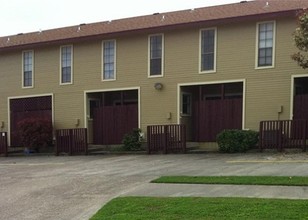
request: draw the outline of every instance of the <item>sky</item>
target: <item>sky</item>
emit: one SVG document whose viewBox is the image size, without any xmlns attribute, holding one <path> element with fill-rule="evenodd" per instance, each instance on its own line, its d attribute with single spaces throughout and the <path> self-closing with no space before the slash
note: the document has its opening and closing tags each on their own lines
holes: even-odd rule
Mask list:
<svg viewBox="0 0 308 220">
<path fill-rule="evenodd" d="M 0 0 L 0 7 L 1 11 L 0 16 L 0 36 L 5 36 L 50 29 L 76 25 L 83 23 L 89 23 L 105 21 L 150 14 L 189 9 L 209 6 L 233 3 L 240 2 L 240 0 L 107 0 L 24 0 Z"/>
</svg>

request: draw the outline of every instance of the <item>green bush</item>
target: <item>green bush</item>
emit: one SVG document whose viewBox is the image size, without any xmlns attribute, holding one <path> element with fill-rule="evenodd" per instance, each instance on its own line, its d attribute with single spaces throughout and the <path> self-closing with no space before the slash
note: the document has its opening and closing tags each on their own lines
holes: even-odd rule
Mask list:
<svg viewBox="0 0 308 220">
<path fill-rule="evenodd" d="M 38 151 L 40 147 L 47 146 L 51 144 L 52 142 L 52 124 L 50 120 L 35 118 L 28 118 L 19 122 L 17 126 L 18 126 L 18 131 L 21 139 L 21 143 L 25 148 L 34 150 Z"/>
<path fill-rule="evenodd" d="M 123 145 L 123 150 L 128 151 L 137 151 L 142 150 L 142 146 L 141 141 L 142 141 L 141 130 L 139 129 L 134 129 L 132 132 L 125 135 L 122 142 L 123 142 L 124 146 Z"/>
<path fill-rule="evenodd" d="M 246 130 L 226 130 L 217 135 L 217 142 L 219 147 L 219 151 L 227 153 L 230 153 L 245 152 L 250 149 L 254 147 L 255 147 L 258 142 L 258 132 L 254 131 Z"/>
</svg>

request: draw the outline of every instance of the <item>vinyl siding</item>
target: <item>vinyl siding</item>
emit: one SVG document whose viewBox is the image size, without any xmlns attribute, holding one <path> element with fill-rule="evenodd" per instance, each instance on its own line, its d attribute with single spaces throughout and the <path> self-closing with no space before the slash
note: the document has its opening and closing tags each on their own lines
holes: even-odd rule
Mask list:
<svg viewBox="0 0 308 220">
<path fill-rule="evenodd" d="M 257 130 L 261 120 L 278 119 L 277 107 L 283 105 L 283 111 L 279 119 L 290 119 L 290 104 L 291 74 L 305 74 L 289 56 L 296 51 L 292 41 L 292 34 L 296 26 L 296 21 L 289 19 L 278 19 L 276 23 L 276 52 L 275 67 L 270 69 L 255 70 L 256 32 L 256 21 L 237 24 L 235 23 L 217 26 L 217 60 L 216 73 L 204 74 L 199 74 L 199 30 L 208 27 L 202 26 L 196 28 L 164 32 L 164 76 L 157 78 L 148 78 L 148 35 L 154 33 L 147 33 L 130 36 L 115 38 L 117 47 L 116 55 L 117 71 L 115 81 L 102 81 L 101 74 L 102 41 L 107 39 L 73 44 L 73 85 L 60 85 L 60 45 L 41 48 L 33 48 L 35 56 L 34 73 L 34 89 L 21 89 L 21 51 L 12 52 L 0 55 L 0 121 L 5 121 L 6 126 L 4 130 L 8 129 L 7 97 L 25 96 L 43 94 L 54 94 L 54 118 L 55 128 L 70 128 L 75 127 L 76 120 L 80 119 L 80 127 L 84 127 L 85 114 L 84 109 L 84 91 L 90 91 L 95 90 L 100 91 L 125 88 L 140 87 L 140 102 L 141 127 L 144 132 L 148 124 L 170 124 L 179 122 L 177 114 L 179 105 L 177 101 L 178 84 L 189 83 L 194 84 L 198 83 L 202 84 L 230 80 L 246 80 L 245 115 L 245 128 Z M 162 83 L 164 88 L 160 91 L 155 90 L 154 84 L 158 82 Z M 166 118 L 171 112 L 171 119 Z"/>
</svg>

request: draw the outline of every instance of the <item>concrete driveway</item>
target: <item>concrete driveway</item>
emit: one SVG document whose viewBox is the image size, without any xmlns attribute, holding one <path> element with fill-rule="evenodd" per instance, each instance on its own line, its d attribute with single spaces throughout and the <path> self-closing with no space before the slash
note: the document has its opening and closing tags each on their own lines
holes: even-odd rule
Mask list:
<svg viewBox="0 0 308 220">
<path fill-rule="evenodd" d="M 74 219 L 88 219 L 104 204 L 114 197 L 125 195 L 135 195 L 134 192 L 146 192 L 149 186 L 149 181 L 163 175 L 291 175 L 308 175 L 308 153 L 290 154 L 275 154 L 266 153 L 225 155 L 210 153 L 211 154 L 161 155 L 143 155 L 109 156 L 108 155 L 63 157 L 45 156 L 32 156 L 0 158 L 0 219 L 13 220 L 36 219 L 45 220 L 54 219 L 58 220 L 63 219 L 69 220 Z M 302 188 L 308 194 L 308 188 Z"/>
</svg>

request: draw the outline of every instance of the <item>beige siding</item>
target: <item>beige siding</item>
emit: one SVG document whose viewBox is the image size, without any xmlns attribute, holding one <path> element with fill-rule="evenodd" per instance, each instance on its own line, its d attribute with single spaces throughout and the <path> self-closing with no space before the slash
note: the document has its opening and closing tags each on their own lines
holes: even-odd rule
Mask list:
<svg viewBox="0 0 308 220">
<path fill-rule="evenodd" d="M 35 56 L 35 77 L 33 89 L 21 89 L 22 74 L 21 51 L 12 52 L 0 55 L 0 120 L 5 122 L 5 131 L 8 127 L 7 97 L 26 96 L 44 94 L 54 94 L 54 122 L 56 128 L 64 128 L 75 127 L 76 120 L 80 119 L 80 127 L 85 127 L 84 96 L 84 91 L 101 91 L 113 89 L 133 88 L 140 87 L 140 102 L 141 127 L 144 132 L 148 124 L 169 124 L 178 122 L 178 84 L 189 83 L 194 84 L 201 83 L 222 82 L 228 80 L 246 80 L 245 115 L 245 128 L 258 129 L 259 120 L 278 119 L 278 106 L 283 106 L 283 113 L 279 115 L 280 119 L 290 119 L 290 103 L 291 75 L 305 73 L 290 59 L 290 55 L 295 51 L 292 41 L 292 33 L 295 28 L 295 22 L 285 19 L 276 21 L 277 30 L 276 35 L 276 58 L 275 67 L 271 69 L 255 70 L 256 33 L 256 22 L 250 22 L 238 24 L 229 24 L 217 27 L 217 72 L 209 74 L 199 74 L 199 28 L 164 32 L 165 41 L 164 62 L 165 66 L 164 77 L 148 78 L 148 33 L 115 38 L 117 46 L 117 72 L 115 81 L 101 81 L 101 72 L 102 40 L 73 44 L 74 50 L 73 68 L 73 85 L 60 85 L 60 45 L 41 48 L 33 48 Z M 158 82 L 162 83 L 164 87 L 161 91 L 155 90 L 154 84 Z M 171 114 L 171 118 L 167 117 Z"/>
</svg>

